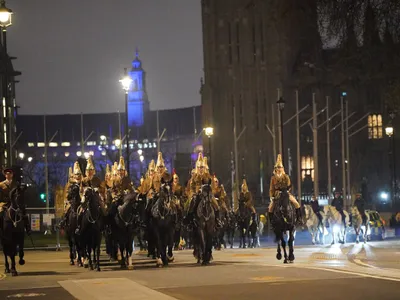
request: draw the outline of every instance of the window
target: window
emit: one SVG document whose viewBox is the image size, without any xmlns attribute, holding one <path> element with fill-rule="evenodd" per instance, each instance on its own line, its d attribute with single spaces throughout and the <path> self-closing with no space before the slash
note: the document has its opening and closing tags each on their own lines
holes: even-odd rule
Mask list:
<svg viewBox="0 0 400 300">
<path fill-rule="evenodd" d="M 254 109 L 254 113 L 255 119 L 254 117 L 255 125 L 255 130 L 258 131 L 259 129 L 259 107 L 258 98 L 255 99 Z"/>
<path fill-rule="evenodd" d="M 62 142 L 61 145 L 63 147 L 70 147 L 70 142 Z"/>
<path fill-rule="evenodd" d="M 38 142 L 37 145 L 37 147 L 45 147 L 45 143 L 43 142 Z"/>
<path fill-rule="evenodd" d="M 301 177 L 304 182 L 304 180 L 306 177 L 307 176 L 311 176 L 311 178 L 314 182 L 314 166 L 313 157 L 309 156 L 303 156 L 301 159 Z"/>
<path fill-rule="evenodd" d="M 265 58 L 264 55 L 264 37 L 263 22 L 264 21 L 260 20 L 260 48 L 261 56 L 261 60 L 263 63 Z"/>
<path fill-rule="evenodd" d="M 34 147 L 35 145 L 35 143 L 29 142 L 28 145 L 28 147 Z"/>
<path fill-rule="evenodd" d="M 58 143 L 56 142 L 50 142 L 49 145 L 49 147 L 57 147 L 58 145 Z"/>
<path fill-rule="evenodd" d="M 229 64 L 232 64 L 232 36 L 231 27 L 231 23 L 228 23 L 228 27 L 227 25 L 228 31 L 228 60 Z"/>
<path fill-rule="evenodd" d="M 240 62 L 240 33 L 239 28 L 240 30 L 239 23 L 236 23 L 236 46 L 237 58 L 237 62 Z"/>
<path fill-rule="evenodd" d="M 242 96 L 240 93 L 239 98 L 239 105 L 238 103 L 239 109 L 239 113 L 240 123 L 240 127 L 242 130 L 244 121 L 243 118 L 244 120 L 243 111 L 242 100 Z"/>
<path fill-rule="evenodd" d="M 253 62 L 256 63 L 257 54 L 256 51 L 257 51 L 256 44 L 256 31 L 255 24 L 253 24 L 252 29 L 252 50 Z"/>
<path fill-rule="evenodd" d="M 87 146 L 95 146 L 96 145 L 96 141 L 88 141 L 87 144 Z"/>
<path fill-rule="evenodd" d="M 371 139 L 379 139 L 383 138 L 383 134 L 382 117 L 380 114 L 376 114 L 368 116 L 368 138 Z"/>
</svg>

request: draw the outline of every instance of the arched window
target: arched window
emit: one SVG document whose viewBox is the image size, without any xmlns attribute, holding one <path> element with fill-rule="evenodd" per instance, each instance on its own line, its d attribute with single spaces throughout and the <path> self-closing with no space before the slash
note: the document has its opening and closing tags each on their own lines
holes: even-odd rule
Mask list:
<svg viewBox="0 0 400 300">
<path fill-rule="evenodd" d="M 311 179 L 314 180 L 314 166 L 313 157 L 311 156 L 303 156 L 301 159 L 301 176 L 302 180 L 304 180 L 306 176 L 311 176 Z"/>
<path fill-rule="evenodd" d="M 382 118 L 381 114 L 374 114 L 369 116 L 368 117 L 368 138 L 371 139 L 380 139 L 383 137 L 383 133 Z"/>
</svg>

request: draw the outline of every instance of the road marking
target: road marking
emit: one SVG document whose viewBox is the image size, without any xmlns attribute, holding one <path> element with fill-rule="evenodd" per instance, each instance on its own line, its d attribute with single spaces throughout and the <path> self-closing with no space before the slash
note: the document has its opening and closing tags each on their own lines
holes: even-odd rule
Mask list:
<svg viewBox="0 0 400 300">
<path fill-rule="evenodd" d="M 2 273 L 0 273 L 0 280 L 2 280 L 6 278 L 6 275 Z"/>
<path fill-rule="evenodd" d="M 391 277 L 376 275 L 374 275 L 363 273 L 352 271 L 324 268 L 320 267 L 302 266 L 293 266 L 293 265 L 289 267 L 300 268 L 315 270 L 319 270 L 337 273 L 345 274 L 350 275 L 354 275 L 362 277 L 378 279 L 385 280 L 400 282 L 400 278 Z M 286 268 L 290 266 L 275 265 L 273 266 Z"/>
<path fill-rule="evenodd" d="M 252 253 L 247 253 L 249 254 L 243 253 L 241 254 L 232 254 L 233 257 L 259 257 L 263 255 Z"/>
<path fill-rule="evenodd" d="M 353 262 L 358 265 L 365 266 L 363 267 L 378 269 L 378 267 L 362 262 L 360 259 L 353 259 Z"/>
<path fill-rule="evenodd" d="M 259 276 L 261 277 L 256 277 L 250 278 L 251 280 L 258 281 L 274 281 L 283 279 L 283 277 L 267 276 Z"/>
<path fill-rule="evenodd" d="M 7 298 L 18 298 L 35 297 L 39 297 L 47 295 L 43 293 L 18 293 L 20 294 L 8 295 Z"/>
</svg>

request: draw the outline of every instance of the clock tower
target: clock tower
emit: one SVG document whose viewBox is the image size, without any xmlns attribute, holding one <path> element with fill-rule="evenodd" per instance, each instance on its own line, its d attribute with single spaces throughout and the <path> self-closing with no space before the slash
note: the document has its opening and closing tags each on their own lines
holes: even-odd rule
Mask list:
<svg viewBox="0 0 400 300">
<path fill-rule="evenodd" d="M 145 72 L 142 67 L 142 63 L 139 58 L 139 54 L 138 49 L 136 49 L 135 58 L 132 62 L 132 67 L 130 71 L 129 70 L 129 75 L 132 80 L 131 88 L 128 93 L 128 119 L 129 127 L 141 127 L 144 123 L 144 116 L 145 112 L 149 110 L 149 103 L 147 94 L 146 89 Z"/>
</svg>

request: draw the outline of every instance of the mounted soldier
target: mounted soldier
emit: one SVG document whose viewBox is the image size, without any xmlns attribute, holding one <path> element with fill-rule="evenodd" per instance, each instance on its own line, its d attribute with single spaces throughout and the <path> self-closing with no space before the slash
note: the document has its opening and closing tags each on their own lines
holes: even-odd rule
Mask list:
<svg viewBox="0 0 400 300">
<path fill-rule="evenodd" d="M 336 192 L 332 201 L 331 205 L 336 208 L 337 211 L 341 214 L 342 220 L 342 221 L 346 227 L 346 217 L 343 210 L 344 208 L 343 198 L 342 198 L 340 193 L 338 192 Z"/>
<path fill-rule="evenodd" d="M 320 207 L 317 199 L 314 194 L 312 197 L 312 202 L 311 200 L 310 205 L 313 211 L 316 215 L 319 221 L 319 225 L 323 225 L 322 223 L 323 217 L 321 213 L 321 207 Z"/>
<path fill-rule="evenodd" d="M 214 184 L 213 195 L 217 200 L 220 208 L 223 212 L 228 213 L 229 211 L 228 206 L 229 208 L 229 204 L 227 201 L 227 195 L 223 185 L 221 184 L 219 184 L 219 182 L 218 178 L 214 175 L 213 178 Z"/>
<path fill-rule="evenodd" d="M 4 215 L 11 205 L 11 197 L 10 192 L 17 188 L 18 188 L 20 183 L 14 179 L 14 172 L 11 168 L 7 168 L 3 170 L 3 174 L 6 179 L 0 183 L 0 234 L 3 229 L 3 225 Z M 31 229 L 29 220 L 26 214 L 25 210 L 21 213 L 23 213 L 23 217 L 25 229 L 28 235 L 31 233 Z"/>
<path fill-rule="evenodd" d="M 69 214 L 71 209 L 71 201 L 74 200 L 70 198 L 69 191 L 71 184 L 76 184 L 80 186 L 81 184 L 82 178 L 82 174 L 79 163 L 75 161 L 73 168 L 73 170 L 70 166 L 68 173 L 68 180 L 64 190 L 65 194 L 65 200 L 64 213 L 59 225 L 61 227 L 63 227 L 67 225 L 68 217 Z"/>
<path fill-rule="evenodd" d="M 301 214 L 300 205 L 298 202 L 290 192 L 291 188 L 291 181 L 288 175 L 285 173 L 281 155 L 279 153 L 277 159 L 275 166 L 273 174 L 271 178 L 270 185 L 270 197 L 271 201 L 268 210 L 268 215 L 271 222 L 274 210 L 275 202 L 279 200 L 282 190 L 287 190 L 289 195 L 289 200 L 295 208 L 296 214 L 297 224 L 301 223 Z"/>
<path fill-rule="evenodd" d="M 200 151 L 196 164 L 196 170 L 193 174 L 190 180 L 190 195 L 189 202 L 188 221 L 190 222 L 194 220 L 194 213 L 197 207 L 199 200 L 199 195 L 202 185 L 211 182 L 211 190 L 215 189 L 215 183 L 212 179 L 211 175 L 207 171 L 209 165 L 205 165 L 203 156 Z M 212 205 L 215 213 L 216 223 L 217 227 L 221 227 L 221 223 L 219 213 L 219 206 L 217 201 L 215 197 L 211 197 Z"/>
<path fill-rule="evenodd" d="M 356 198 L 354 202 L 354 206 L 357 207 L 358 210 L 362 217 L 362 221 L 364 225 L 366 225 L 367 217 L 365 211 L 365 202 L 363 198 L 361 193 L 357 193 L 356 196 Z"/>
<path fill-rule="evenodd" d="M 252 196 L 248 188 L 247 182 L 244 178 L 242 183 L 241 190 L 241 191 L 239 195 L 239 202 L 243 202 L 247 208 L 251 211 L 253 218 L 256 213 L 253 203 Z"/>
<path fill-rule="evenodd" d="M 164 182 L 171 181 L 172 177 L 171 176 L 168 172 L 165 165 L 163 157 L 161 152 L 159 152 L 156 166 L 156 170 L 155 174 L 153 178 L 153 186 L 157 195 L 160 191 L 160 189 L 162 180 L 163 178 Z"/>
<path fill-rule="evenodd" d="M 87 159 L 86 170 L 86 177 L 83 178 L 81 182 L 82 190 L 81 192 L 83 192 L 85 188 L 91 188 L 95 190 L 95 192 L 99 193 L 99 189 L 101 185 L 101 181 L 99 177 L 95 176 L 96 173 L 91 156 Z M 80 234 L 83 212 L 86 210 L 87 206 L 87 202 L 85 198 L 86 197 L 81 197 L 81 204 L 78 210 L 78 220 L 77 225 L 76 234 Z M 105 209 L 104 204 L 101 200 L 100 205 L 104 215 Z"/>
</svg>

